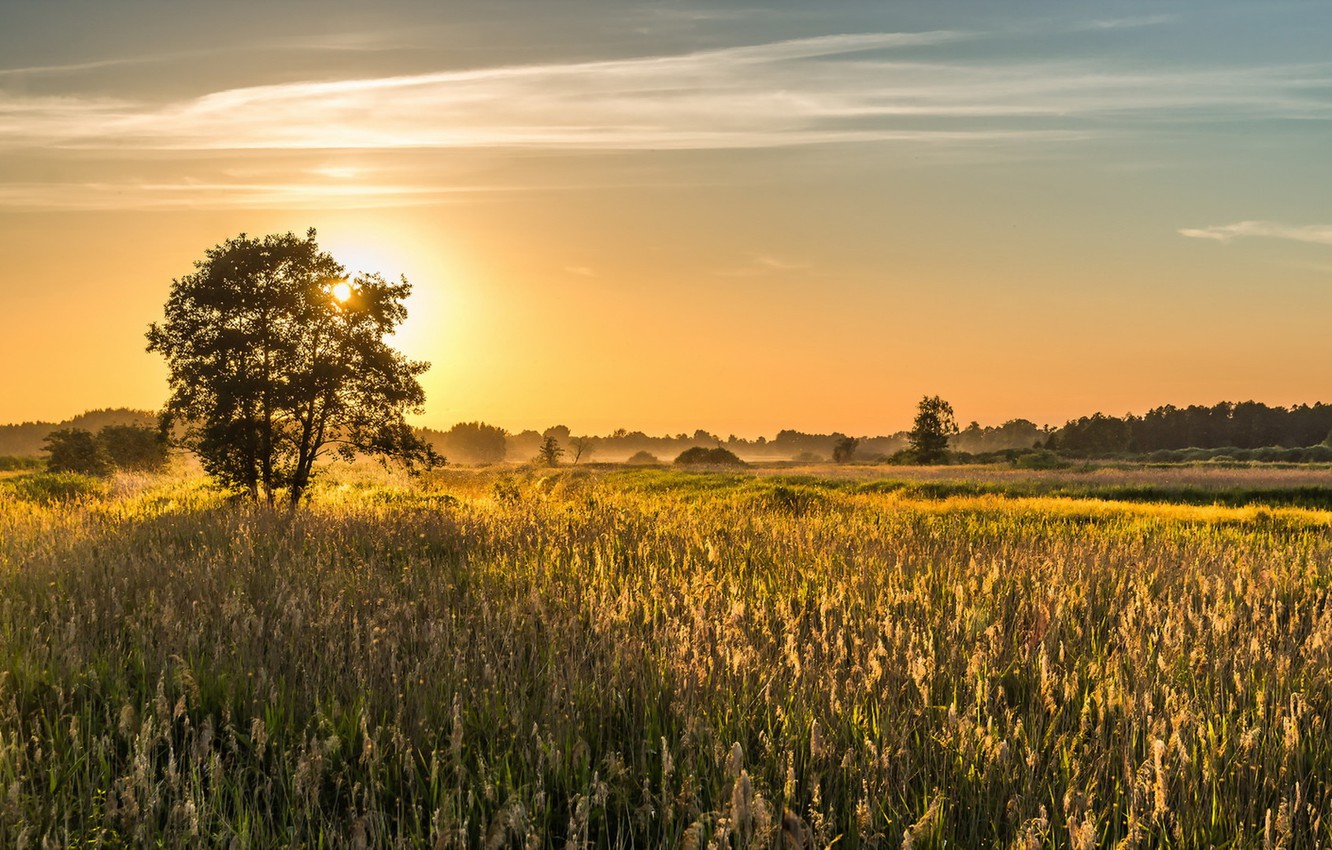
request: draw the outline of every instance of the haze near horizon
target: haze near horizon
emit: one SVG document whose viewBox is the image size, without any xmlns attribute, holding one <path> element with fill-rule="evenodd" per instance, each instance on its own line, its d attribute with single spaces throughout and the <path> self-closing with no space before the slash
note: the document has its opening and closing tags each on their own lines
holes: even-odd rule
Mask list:
<svg viewBox="0 0 1332 850">
<path fill-rule="evenodd" d="M 1053 426 L 1078 415 L 1250 398 L 1281 405 L 1324 398 L 1332 370 L 1321 348 L 1332 280 L 1329 143 L 1332 73 L 1325 46 L 1332 8 L 1309 2 L 904 4 L 548 3 L 323 3 L 175 5 L 133 1 L 7 4 L 0 28 L 0 422 L 64 419 L 88 407 L 160 407 L 166 370 L 143 344 L 172 283 L 212 246 L 236 234 L 318 230 L 321 244 L 351 269 L 406 276 L 415 288 L 397 347 L 434 365 L 424 376 L 428 427 L 479 419 L 516 430 L 565 423 L 579 433 L 712 431 L 753 436 L 783 428 L 879 435 L 905 429 L 922 394 L 947 397 L 962 422 L 1025 418 Z"/>
</svg>

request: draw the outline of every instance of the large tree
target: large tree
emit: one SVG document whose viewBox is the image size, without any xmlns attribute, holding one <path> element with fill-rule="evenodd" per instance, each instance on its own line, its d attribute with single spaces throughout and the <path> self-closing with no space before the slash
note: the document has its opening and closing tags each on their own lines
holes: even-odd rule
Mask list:
<svg viewBox="0 0 1332 850">
<path fill-rule="evenodd" d="M 169 368 L 170 396 L 163 412 L 164 424 L 200 457 L 206 470 L 231 487 L 272 504 L 280 490 L 295 505 L 306 491 L 318 460 L 334 452 L 346 458 L 362 453 L 429 466 L 439 459 L 412 431 L 403 416 L 419 411 L 425 396 L 417 379 L 429 364 L 407 360 L 384 340 L 407 316 L 403 302 L 411 290 L 405 279 L 390 283 L 377 274 L 363 274 L 350 281 L 343 267 L 318 247 L 313 228 L 303 239 L 291 233 L 252 238 L 243 234 L 209 249 L 193 273 L 173 281 L 163 321 L 148 330 L 148 350 L 163 354 Z"/>
<path fill-rule="evenodd" d="M 910 444 L 918 462 L 926 464 L 939 462 L 946 459 L 949 438 L 959 432 L 951 405 L 938 396 L 926 396 L 920 401 L 912 429 L 908 436 Z"/>
</svg>

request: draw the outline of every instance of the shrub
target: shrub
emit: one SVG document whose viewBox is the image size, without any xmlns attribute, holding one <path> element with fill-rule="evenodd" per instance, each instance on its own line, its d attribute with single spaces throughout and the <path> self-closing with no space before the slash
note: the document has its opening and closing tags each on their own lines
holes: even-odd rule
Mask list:
<svg viewBox="0 0 1332 850">
<path fill-rule="evenodd" d="M 40 458 L 25 456 L 8 456 L 0 455 L 0 472 L 13 471 L 22 471 L 37 470 L 41 468 L 43 464 Z"/>
<path fill-rule="evenodd" d="M 640 450 L 626 460 L 625 463 L 629 465 L 636 465 L 643 466 L 660 464 L 659 458 L 645 450 Z"/>
<path fill-rule="evenodd" d="M 107 425 L 100 429 L 97 439 L 111 464 L 120 469 L 136 471 L 161 471 L 168 462 L 167 446 L 164 437 L 158 429 L 140 425 Z"/>
<path fill-rule="evenodd" d="M 803 451 L 791 457 L 793 461 L 799 463 L 804 463 L 813 464 L 826 462 L 826 458 L 811 451 Z"/>
<path fill-rule="evenodd" d="M 745 466 L 744 462 L 733 453 L 721 446 L 709 449 L 701 446 L 696 446 L 682 452 L 674 461 L 676 465 L 714 465 Z"/>
<path fill-rule="evenodd" d="M 833 450 L 833 460 L 837 463 L 847 463 L 852 460 L 859 446 L 860 442 L 859 438 L 847 437 L 842 437 L 836 443 Z"/>
<path fill-rule="evenodd" d="M 1303 452 L 1303 457 L 1306 462 L 1323 463 L 1332 462 L 1332 447 L 1322 444 L 1306 448 Z"/>
<path fill-rule="evenodd" d="M 101 443 L 94 434 L 82 428 L 66 428 L 53 431 L 44 440 L 45 450 L 48 454 L 47 471 L 54 473 L 72 473 L 97 476 L 109 475 L 114 468 Z"/>
<path fill-rule="evenodd" d="M 1031 470 L 1062 469 L 1070 466 L 1069 462 L 1059 455 L 1052 451 L 1044 449 L 1040 449 L 1016 457 L 1013 462 L 1014 468 Z"/>
</svg>

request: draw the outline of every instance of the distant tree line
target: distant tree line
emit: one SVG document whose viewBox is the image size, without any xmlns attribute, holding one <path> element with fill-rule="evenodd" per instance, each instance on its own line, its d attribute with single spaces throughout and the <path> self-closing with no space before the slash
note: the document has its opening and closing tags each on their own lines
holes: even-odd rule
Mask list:
<svg viewBox="0 0 1332 850">
<path fill-rule="evenodd" d="M 1299 405 L 1288 408 L 1248 401 L 1238 403 L 1222 402 L 1212 406 L 1195 405 L 1182 408 L 1168 405 L 1152 409 L 1142 416 L 1130 415 L 1119 417 L 1098 413 L 1070 421 L 1046 440 L 1045 447 L 1076 455 L 1096 455 L 1151 452 L 1192 448 L 1207 449 L 1224 448 L 1255 449 L 1267 447 L 1309 447 L 1325 442 L 1332 431 L 1332 404 Z"/>
<path fill-rule="evenodd" d="M 94 432 L 108 425 L 133 425 L 154 427 L 158 420 L 155 412 L 123 408 L 89 410 L 62 422 L 33 421 L 16 424 L 0 425 L 0 456 L 39 456 L 44 450 L 43 444 L 49 433 L 64 428 L 78 428 Z"/>
<path fill-rule="evenodd" d="M 821 434 L 783 428 L 774 438 L 724 436 L 700 428 L 690 433 L 653 435 L 621 428 L 606 435 L 576 435 L 565 425 L 513 433 L 480 421 L 458 423 L 448 430 L 416 429 L 418 436 L 454 463 L 482 464 L 555 458 L 557 464 L 596 461 L 645 463 L 668 462 L 692 448 L 724 448 L 741 459 L 763 461 L 836 462 L 913 462 L 921 446 L 937 460 L 965 461 L 1028 453 L 1035 448 L 1053 451 L 1065 457 L 1157 454 L 1163 460 L 1201 459 L 1181 454 L 1187 450 L 1206 450 L 1209 454 L 1261 460 L 1319 460 L 1322 454 L 1291 454 L 1290 449 L 1332 446 L 1332 404 L 1296 405 L 1288 408 L 1249 401 L 1178 407 L 1167 405 L 1137 415 L 1111 416 L 1100 412 L 1069 421 L 1060 428 L 1042 427 L 1027 419 L 1014 419 L 997 426 L 983 426 L 974 421 L 954 432 L 946 426 L 952 410 L 938 422 L 948 436 L 944 457 L 933 443 L 913 447 L 911 430 L 880 436 L 852 436 L 839 432 Z M 61 423 L 29 423 L 0 426 L 0 456 L 36 456 L 43 451 L 43 441 L 54 431 L 73 428 L 93 432 L 109 425 L 151 426 L 157 420 L 152 412 L 118 409 L 91 411 Z M 1280 454 L 1253 452 L 1274 448 L 1286 450 Z"/>
</svg>

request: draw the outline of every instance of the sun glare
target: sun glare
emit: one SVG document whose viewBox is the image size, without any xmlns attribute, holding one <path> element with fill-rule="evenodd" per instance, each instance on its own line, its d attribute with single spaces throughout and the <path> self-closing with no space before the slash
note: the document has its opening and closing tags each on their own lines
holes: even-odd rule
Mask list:
<svg viewBox="0 0 1332 850">
<path fill-rule="evenodd" d="M 340 302 L 346 302 L 352 297 L 352 288 L 348 282 L 343 281 L 336 284 L 332 289 L 332 294 L 335 299 Z"/>
</svg>

